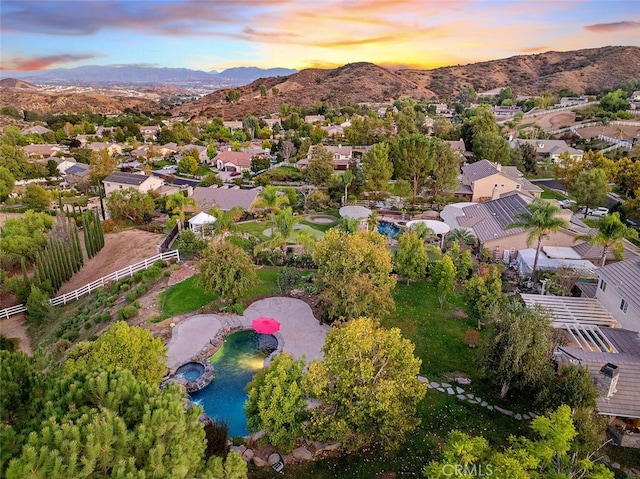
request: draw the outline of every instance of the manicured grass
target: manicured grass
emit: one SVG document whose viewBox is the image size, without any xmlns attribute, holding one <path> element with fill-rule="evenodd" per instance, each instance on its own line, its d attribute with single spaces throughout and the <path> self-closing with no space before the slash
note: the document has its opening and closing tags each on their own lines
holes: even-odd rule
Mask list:
<svg viewBox="0 0 640 479">
<path fill-rule="evenodd" d="M 219 298 L 216 294 L 208 293 L 196 285 L 197 275 L 189 278 L 171 287 L 160 295 L 161 311 L 163 315 L 170 316 L 194 312 Z M 242 299 L 248 299 L 260 296 L 272 295 L 278 293 L 277 280 L 277 268 L 270 268 L 264 267 L 257 271 L 260 283 L 245 294 Z"/>
<path fill-rule="evenodd" d="M 257 237 L 261 241 L 266 241 L 267 237 L 263 235 L 264 230 L 270 227 L 270 223 L 267 221 L 251 221 L 249 222 L 245 222 L 235 225 L 240 232 L 247 233 L 251 234 Z"/>
<path fill-rule="evenodd" d="M 543 189 L 541 196 L 543 199 L 553 199 L 561 201 L 567 198 L 567 196 L 557 191 L 547 187 L 543 185 L 536 185 L 538 186 L 542 189 Z"/>
<path fill-rule="evenodd" d="M 312 227 L 307 224 L 300 224 L 300 228 L 295 230 L 291 234 L 287 239 L 287 243 L 292 244 L 296 244 L 298 235 L 302 231 L 306 231 L 317 240 L 324 238 L 324 233 Z M 263 230 L 263 235 L 269 237 L 273 236 L 270 227 Z"/>
<path fill-rule="evenodd" d="M 218 298 L 218 295 L 211 294 L 196 286 L 197 276 L 193 276 L 171 287 L 160 295 L 160 308 L 162 313 L 168 316 L 171 316 L 195 311 Z"/>
</svg>

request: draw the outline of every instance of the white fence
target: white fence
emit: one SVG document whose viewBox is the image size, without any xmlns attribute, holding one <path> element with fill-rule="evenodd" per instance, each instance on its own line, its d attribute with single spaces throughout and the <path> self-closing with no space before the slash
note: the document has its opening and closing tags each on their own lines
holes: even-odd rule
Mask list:
<svg viewBox="0 0 640 479">
<path fill-rule="evenodd" d="M 603 135 L 598 135 L 598 139 L 599 139 L 606 142 L 618 145 L 619 147 L 628 148 L 630 149 L 632 146 L 631 142 L 610 137 Z"/>
<path fill-rule="evenodd" d="M 96 290 L 113 281 L 133 276 L 137 272 L 150 268 L 157 260 L 168 260 L 175 259 L 180 262 L 179 250 L 172 250 L 167 252 L 158 254 L 139 262 L 105 276 L 76 290 L 51 299 L 49 301 L 51 305 L 55 306 L 64 305 Z M 0 318 L 8 318 L 13 315 L 25 312 L 26 306 L 21 304 L 0 310 Z"/>
</svg>

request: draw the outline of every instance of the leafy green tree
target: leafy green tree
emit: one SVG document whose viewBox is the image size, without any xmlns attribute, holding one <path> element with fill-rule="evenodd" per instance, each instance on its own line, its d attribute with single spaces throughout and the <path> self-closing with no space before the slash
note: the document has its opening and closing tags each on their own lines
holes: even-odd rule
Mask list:
<svg viewBox="0 0 640 479">
<path fill-rule="evenodd" d="M 395 271 L 401 276 L 407 279 L 407 286 L 411 280 L 415 281 L 425 277 L 428 260 L 428 256 L 422 239 L 418 237 L 417 233 L 410 231 L 406 231 L 398 238 L 399 248 L 394 252 L 393 262 Z"/>
<path fill-rule="evenodd" d="M 424 186 L 433 167 L 435 160 L 435 151 L 432 149 L 430 140 L 426 137 L 420 134 L 412 134 L 400 139 L 396 146 L 395 155 L 395 166 L 398 176 L 412 182 L 413 190 L 413 197 L 414 201 L 418 194 L 421 187 Z"/>
<path fill-rule="evenodd" d="M 33 403 L 13 404 L 15 409 L 30 410 L 33 419 L 24 428 L 13 430 L 15 439 L 25 444 L 15 452 L 6 472 L 6 478 L 41 477 L 71 478 L 84 477 L 114 477 L 201 478 L 246 477 L 240 472 L 238 476 L 222 475 L 229 460 L 223 465 L 221 457 L 205 462 L 204 453 L 206 445 L 203 426 L 198 421 L 201 411 L 198 407 L 184 408 L 185 393 L 174 384 L 164 388 L 138 381 L 128 370 L 98 371 L 80 370 L 72 374 L 60 373 L 54 368 L 47 371 L 45 380 L 33 384 L 31 397 L 45 396 L 47 400 L 39 410 L 32 410 Z"/>
<path fill-rule="evenodd" d="M 8 169 L 3 166 L 0 166 L 0 201 L 5 201 L 12 192 L 15 184 L 15 178 Z"/>
<path fill-rule="evenodd" d="M 367 152 L 363 156 L 361 165 L 364 183 L 366 188 L 371 191 L 377 191 L 381 192 L 388 191 L 389 187 L 389 183 L 393 174 L 393 164 L 389 158 L 389 145 L 386 143 L 377 143 Z"/>
<path fill-rule="evenodd" d="M 502 386 L 501 397 L 505 397 L 510 387 L 516 387 L 520 389 L 537 387 L 540 381 L 551 369 L 550 353 L 553 346 L 552 339 L 553 331 L 549 317 L 543 310 L 529 308 L 521 302 L 510 301 L 500 311 L 500 321 L 492 322 L 489 335 L 486 341 L 483 362 L 485 371 L 490 372 L 492 380 Z"/>
<path fill-rule="evenodd" d="M 289 205 L 289 200 L 287 196 L 282 194 L 272 185 L 268 185 L 258 195 L 258 199 L 253 206 L 255 208 L 265 208 L 272 212 L 279 210 L 282 205 Z"/>
<path fill-rule="evenodd" d="M 398 328 L 387 329 L 380 327 L 378 321 L 368 318 L 358 318 L 331 330 L 328 334 L 323 348 L 324 358 L 312 362 L 304 381 L 304 388 L 320 404 L 311 410 L 310 427 L 311 435 L 321 440 L 340 440 L 345 448 L 352 450 L 374 443 L 391 450 L 405 440 L 405 435 L 414 429 L 419 423 L 415 409 L 426 393 L 426 385 L 417 380 L 421 362 L 414 354 L 414 345 L 408 340 L 403 338 Z"/>
<path fill-rule="evenodd" d="M 449 144 L 445 142 L 433 139 L 433 147 L 435 150 L 435 160 L 428 179 L 427 185 L 431 192 L 431 196 L 434 198 L 446 192 L 450 191 L 456 187 L 458 183 L 458 176 L 460 173 L 460 161 L 458 157 L 452 150 Z"/>
<path fill-rule="evenodd" d="M 471 253 L 468 249 L 463 251 L 461 249 L 459 241 L 452 241 L 445 255 L 450 257 L 456 270 L 456 276 L 458 280 L 466 280 L 470 275 L 474 266 L 474 262 Z"/>
<path fill-rule="evenodd" d="M 105 178 L 115 171 L 118 165 L 118 161 L 110 155 L 108 150 L 106 148 L 100 151 L 91 151 L 89 162 L 90 168 L 90 179 L 92 184 L 97 185 L 101 183 Z"/>
<path fill-rule="evenodd" d="M 502 164 L 508 162 L 510 158 L 510 148 L 507 140 L 497 133 L 480 132 L 474 135 L 473 152 L 475 158 L 479 160 L 484 159 Z"/>
<path fill-rule="evenodd" d="M 132 188 L 122 190 L 118 190 L 111 192 L 107 199 L 107 208 L 112 219 L 117 220 L 127 220 L 137 224 L 142 224 L 150 222 L 155 212 L 155 205 L 153 199 L 148 195 Z"/>
<path fill-rule="evenodd" d="M 22 204 L 28 209 L 36 211 L 40 211 L 48 208 L 51 201 L 51 193 L 44 188 L 36 184 L 31 183 L 26 186 L 25 191 L 21 198 Z"/>
<path fill-rule="evenodd" d="M 302 359 L 295 360 L 289 353 L 281 353 L 275 357 L 269 366 L 258 372 L 247 386 L 248 398 L 245 404 L 245 412 L 247 416 L 247 423 L 250 430 L 255 432 L 264 430 L 272 444 L 280 450 L 287 452 L 291 450 L 295 444 L 297 438 L 303 434 L 302 425 L 306 403 L 306 398 L 302 385 L 303 371 L 306 362 Z"/>
<path fill-rule="evenodd" d="M 5 222 L 3 227 L 0 231 L 0 254 L 10 263 L 5 266 L 11 267 L 20 263 L 21 258 L 25 258 L 32 263 L 38 254 L 44 250 L 47 240 L 48 231 L 53 227 L 53 218 L 47 214 L 29 210 L 20 218 L 8 218 Z"/>
<path fill-rule="evenodd" d="M 181 226 L 184 226 L 185 222 L 185 207 L 190 206 L 194 208 L 197 212 L 197 203 L 194 198 L 186 196 L 182 192 L 178 192 L 172 194 L 167 197 L 166 202 L 166 209 L 170 210 L 174 213 L 178 213 Z"/>
<path fill-rule="evenodd" d="M 504 478 L 524 479 L 541 477 L 560 479 L 580 478 L 591 479 L 614 479 L 614 473 L 603 464 L 592 460 L 593 453 L 589 451 L 576 452 L 576 429 L 572 421 L 571 409 L 564 404 L 548 415 L 535 418 L 531 423 L 531 428 L 537 437 L 532 440 L 524 437 L 510 438 L 508 447 L 498 452 L 492 449 L 488 442 L 483 437 L 472 437 L 460 431 L 454 431 L 450 433 L 443 451 L 441 461 L 434 461 L 424 468 L 424 477 L 430 479 L 445 479 L 453 475 L 469 479 L 482 475 Z"/>
<path fill-rule="evenodd" d="M 130 326 L 124 320 L 115 323 L 93 343 L 81 343 L 68 351 L 66 368 L 70 371 L 92 367 L 100 367 L 110 370 L 118 368 L 128 369 L 138 381 L 154 385 L 158 385 L 166 373 L 166 348 L 162 340 L 154 337 L 150 331 Z"/>
<path fill-rule="evenodd" d="M 308 166 L 305 168 L 304 173 L 305 180 L 314 185 L 319 186 L 325 186 L 328 182 L 334 170 L 334 166 L 332 154 L 322 145 L 315 145 L 311 154 Z"/>
<path fill-rule="evenodd" d="M 222 298 L 236 300 L 260 282 L 250 256 L 241 248 L 227 241 L 217 244 L 212 244 L 203 251 L 199 266 L 200 275 L 197 281 L 200 287 L 203 287 L 206 291 L 219 294 Z"/>
<path fill-rule="evenodd" d="M 446 255 L 440 261 L 436 262 L 430 271 L 431 279 L 436 291 L 438 292 L 438 298 L 441 310 L 443 307 L 446 299 L 455 286 L 455 284 L 457 273 L 453 262 L 450 256 Z"/>
<path fill-rule="evenodd" d="M 192 175 L 196 173 L 199 167 L 197 159 L 192 156 L 183 156 L 178 162 L 178 170 L 180 173 L 184 173 Z"/>
<path fill-rule="evenodd" d="M 257 173 L 261 171 L 269 169 L 271 163 L 269 157 L 265 155 L 261 155 L 257 156 L 254 156 L 251 161 L 251 168 L 250 168 L 253 173 Z"/>
<path fill-rule="evenodd" d="M 354 173 L 348 168 L 343 174 L 339 176 L 341 182 L 344 187 L 344 194 L 342 200 L 342 205 L 347 205 L 348 195 L 348 189 L 354 179 Z"/>
<path fill-rule="evenodd" d="M 600 266 L 605 266 L 608 252 L 612 252 L 617 260 L 624 260 L 624 239 L 638 239 L 638 232 L 622 223 L 619 212 L 615 212 L 600 218 L 596 227 L 596 233 L 576 236 L 575 241 L 584 240 L 589 242 L 590 246 L 598 246 L 602 247 L 602 254 L 600 260 Z"/>
<path fill-rule="evenodd" d="M 234 89 L 232 89 L 228 91 L 227 96 L 227 101 L 230 103 L 236 103 L 240 99 L 241 95 L 239 91 Z"/>
<path fill-rule="evenodd" d="M 536 147 L 532 143 L 527 142 L 520 144 L 518 149 L 521 153 L 522 157 L 522 163 L 524 168 L 526 172 L 534 174 L 537 172 L 537 154 Z"/>
<path fill-rule="evenodd" d="M 204 177 L 197 186 L 203 187 L 207 187 L 215 185 L 219 186 L 223 186 L 223 182 L 219 175 L 216 173 L 211 172 L 211 173 L 206 174 Z"/>
<path fill-rule="evenodd" d="M 316 243 L 312 256 L 318 268 L 317 282 L 321 290 L 321 299 L 327 310 L 327 316 L 333 320 L 349 320 L 365 315 L 382 315 L 393 310 L 395 306 L 392 296 L 392 292 L 395 286 L 395 279 L 391 276 L 392 268 L 391 258 L 387 248 L 385 238 L 376 232 L 359 231 L 353 235 L 336 229 L 331 229 Z"/>
<path fill-rule="evenodd" d="M 543 378 L 542 384 L 537 396 L 537 403 L 544 409 L 554 409 L 563 404 L 567 405 L 573 409 L 580 408 L 596 408 L 596 400 L 599 395 L 599 391 L 595 385 L 589 370 L 582 366 L 571 364 L 560 365 L 557 373 L 553 374 L 547 378 Z"/>
<path fill-rule="evenodd" d="M 626 155 L 615 163 L 615 183 L 624 191 L 626 196 L 640 187 L 640 159 L 638 159 L 640 155 L 636 155 L 636 162 L 632 162 Z M 640 146 L 639 148 L 639 154 L 640 152 Z"/>
<path fill-rule="evenodd" d="M 578 175 L 569 189 L 570 196 L 575 200 L 578 207 L 585 207 L 585 212 L 596 207 L 605 201 L 609 189 L 606 172 L 600 168 L 595 168 L 582 171 Z"/>
<path fill-rule="evenodd" d="M 624 91 L 620 89 L 615 90 L 615 91 L 608 93 L 601 98 L 600 103 L 600 107 L 606 111 L 614 113 L 620 111 L 624 111 L 628 109 L 630 104 L 628 97 Z"/>
<path fill-rule="evenodd" d="M 530 246 L 535 240 L 536 244 L 536 251 L 532 273 L 532 277 L 535 277 L 542 242 L 545 237 L 561 228 L 567 228 L 568 226 L 565 220 L 557 216 L 559 208 L 544 199 L 536 198 L 526 207 L 526 211 L 519 212 L 514 216 L 515 221 L 507 225 L 504 229 L 522 228 L 529 233 L 527 237 L 527 245 Z"/>
<path fill-rule="evenodd" d="M 34 284 L 32 284 L 30 293 L 27 302 L 27 311 L 26 316 L 28 321 L 38 324 L 45 322 L 51 317 L 52 307 L 49 302 L 49 297 L 39 288 Z"/>
</svg>

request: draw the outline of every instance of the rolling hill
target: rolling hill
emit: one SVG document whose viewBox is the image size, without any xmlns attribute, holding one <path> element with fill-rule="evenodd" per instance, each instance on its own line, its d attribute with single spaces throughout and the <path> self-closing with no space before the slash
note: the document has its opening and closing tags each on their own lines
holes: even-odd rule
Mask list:
<svg viewBox="0 0 640 479">
<path fill-rule="evenodd" d="M 264 115 L 278 111 L 280 103 L 308 106 L 322 102 L 328 102 L 339 107 L 351 103 L 370 103 L 389 102 L 399 98 L 430 99 L 454 98 L 462 88 L 472 87 L 478 92 L 509 86 L 518 95 L 539 95 L 546 91 L 557 92 L 565 87 L 580 95 L 588 90 L 596 91 L 610 89 L 629 79 L 640 79 L 640 47 L 613 46 L 600 48 L 563 52 L 549 52 L 531 55 L 523 55 L 498 60 L 426 70 L 393 70 L 369 63 L 353 63 L 334 69 L 306 69 L 284 78 L 263 78 L 236 90 L 242 95 L 237 103 L 226 102 L 228 90 L 221 90 L 176 108 L 173 113 L 191 118 L 211 118 L 219 115 L 227 119 L 239 119 L 249 114 Z M 260 96 L 260 83 L 267 87 L 267 97 Z M 273 87 L 278 90 L 274 95 Z"/>
</svg>

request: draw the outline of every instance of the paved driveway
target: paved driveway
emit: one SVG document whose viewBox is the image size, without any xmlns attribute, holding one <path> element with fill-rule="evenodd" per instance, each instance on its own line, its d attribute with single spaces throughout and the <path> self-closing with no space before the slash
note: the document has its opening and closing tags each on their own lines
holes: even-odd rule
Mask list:
<svg viewBox="0 0 640 479">
<path fill-rule="evenodd" d="M 326 325 L 321 325 L 315 318 L 310 307 L 303 301 L 294 298 L 274 297 L 260 300 L 250 305 L 245 311 L 244 316 L 222 315 L 196 315 L 188 318 L 173 329 L 172 336 L 167 348 L 167 367 L 173 369 L 186 361 L 205 347 L 223 326 L 241 324 L 244 329 L 251 329 L 251 324 L 253 320 L 261 316 L 273 318 L 282 324 L 276 335 L 281 343 L 282 350 L 291 353 L 296 359 L 304 355 L 307 361 L 323 358 L 321 350 L 330 327 Z"/>
</svg>

